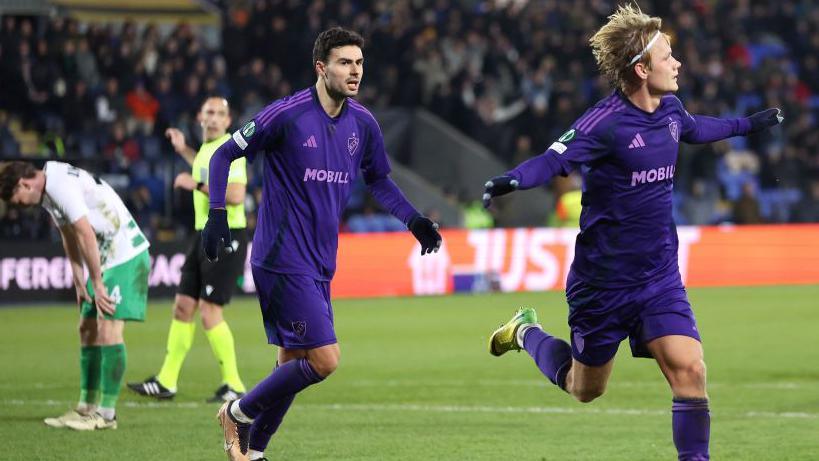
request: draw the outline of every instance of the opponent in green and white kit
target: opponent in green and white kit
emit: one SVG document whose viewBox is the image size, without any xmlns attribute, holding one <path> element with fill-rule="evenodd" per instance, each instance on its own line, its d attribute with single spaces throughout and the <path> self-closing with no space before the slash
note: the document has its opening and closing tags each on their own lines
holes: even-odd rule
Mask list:
<svg viewBox="0 0 819 461">
<path fill-rule="evenodd" d="M 9 162 L 0 169 L 0 198 L 20 206 L 42 206 L 49 212 L 60 231 L 67 256 L 70 261 L 77 302 L 81 306 L 80 335 L 80 399 L 76 408 L 59 417 L 44 419 L 50 427 L 68 427 L 78 430 L 114 429 L 117 425 L 115 409 L 126 365 L 126 350 L 123 338 L 125 321 L 143 321 L 145 317 L 150 263 L 148 252 L 149 243 L 116 193 L 106 182 L 96 178 L 86 171 L 65 163 L 51 161 L 41 170 L 26 162 Z M 86 268 L 89 274 L 86 281 L 84 273 Z"/>
</svg>

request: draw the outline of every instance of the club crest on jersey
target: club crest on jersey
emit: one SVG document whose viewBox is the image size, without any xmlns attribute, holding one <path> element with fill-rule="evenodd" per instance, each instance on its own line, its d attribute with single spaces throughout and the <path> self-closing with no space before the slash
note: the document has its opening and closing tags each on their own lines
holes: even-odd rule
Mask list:
<svg viewBox="0 0 819 461">
<path fill-rule="evenodd" d="M 306 334 L 307 322 L 303 321 L 294 321 L 293 323 L 292 321 L 292 326 L 294 333 L 298 336 L 303 338 Z"/>
<path fill-rule="evenodd" d="M 676 141 L 674 142 L 679 142 L 679 125 L 677 121 L 672 120 L 669 124 L 668 127 L 670 131 L 672 138 Z"/>
<path fill-rule="evenodd" d="M 353 132 L 351 137 L 348 138 L 347 143 L 348 151 L 351 156 L 353 156 L 354 155 L 356 150 L 359 143 L 359 139 L 357 137 L 355 132 Z"/>
</svg>

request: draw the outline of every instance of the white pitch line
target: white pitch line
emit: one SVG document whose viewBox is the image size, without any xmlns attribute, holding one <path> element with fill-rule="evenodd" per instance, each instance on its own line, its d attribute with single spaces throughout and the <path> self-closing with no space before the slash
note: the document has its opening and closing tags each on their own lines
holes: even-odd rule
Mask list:
<svg viewBox="0 0 819 461">
<path fill-rule="evenodd" d="M 523 387 L 551 388 L 554 386 L 545 379 L 490 379 L 468 380 L 421 380 L 369 379 L 347 381 L 343 384 L 353 387 L 453 387 L 508 387 L 512 386 Z M 800 391 L 819 392 L 819 384 L 796 382 L 765 382 L 737 383 L 711 382 L 707 384 L 709 389 L 753 389 L 787 391 Z M 50 383 L 28 383 L 24 385 L 15 383 L 4 383 L 0 385 L 0 390 L 16 390 L 37 389 L 41 390 L 66 388 L 66 384 Z M 612 388 L 622 387 L 627 388 L 634 388 L 655 387 L 659 385 L 664 385 L 664 381 L 617 381 L 610 383 Z"/>
<path fill-rule="evenodd" d="M 497 406 L 447 405 L 433 404 L 314 404 L 307 403 L 297 405 L 306 409 L 363 412 L 381 411 L 386 412 L 395 411 L 438 413 L 480 413 L 503 414 L 559 414 L 582 415 L 586 414 L 599 415 L 634 416 L 670 416 L 670 410 L 659 410 L 616 408 L 572 407 L 531 407 Z M 747 418 L 788 419 L 819 419 L 819 413 L 803 412 L 763 412 L 756 411 L 743 413 L 727 412 L 718 412 L 725 416 L 736 415 Z M 217 407 L 213 405 L 194 402 L 163 402 L 151 401 L 145 402 L 125 401 L 118 404 L 122 407 L 133 408 L 176 408 L 195 409 Z M 11 399 L 2 401 L 2 405 L 11 406 L 56 406 L 69 408 L 76 402 L 55 400 L 29 400 Z"/>
<path fill-rule="evenodd" d="M 518 386 L 523 387 L 539 387 L 550 388 L 554 386 L 545 379 L 533 379 L 529 380 L 515 379 L 445 380 L 399 380 L 391 379 L 377 380 L 364 380 L 349 381 L 344 384 L 354 387 L 417 387 L 421 386 L 434 387 L 502 387 Z M 708 388 L 732 388 L 763 389 L 797 391 L 819 391 L 819 384 L 788 382 L 754 383 L 744 383 L 738 384 L 717 382 L 708 384 Z M 660 377 L 657 381 L 617 381 L 609 383 L 611 388 L 622 387 L 633 388 L 654 387 L 665 384 Z"/>
</svg>

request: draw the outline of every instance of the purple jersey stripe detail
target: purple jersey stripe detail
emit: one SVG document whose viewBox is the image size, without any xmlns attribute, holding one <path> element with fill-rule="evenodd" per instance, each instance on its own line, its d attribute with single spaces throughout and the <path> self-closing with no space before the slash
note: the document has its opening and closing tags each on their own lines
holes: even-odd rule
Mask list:
<svg viewBox="0 0 819 461">
<path fill-rule="evenodd" d="M 292 108 L 311 101 L 309 97 L 302 97 L 298 99 L 292 99 L 283 104 L 279 104 L 267 111 L 258 118 L 259 124 L 261 128 L 265 127 L 277 116 L 288 109 Z"/>
<path fill-rule="evenodd" d="M 311 94 L 307 92 L 302 94 L 294 96 L 286 101 L 282 101 L 279 103 L 274 105 L 262 112 L 262 114 L 258 117 L 259 123 L 264 128 L 275 116 L 287 109 L 311 100 Z"/>
<path fill-rule="evenodd" d="M 609 106 L 605 110 L 598 114 L 595 118 L 590 120 L 586 125 L 586 131 L 591 131 L 600 121 L 604 119 L 613 112 L 617 110 L 623 106 L 622 101 L 616 100 Z"/>
<path fill-rule="evenodd" d="M 623 106 L 622 100 L 617 102 L 619 103 L 615 103 L 588 125 L 587 131 L 591 131 L 599 122 L 607 117 L 613 112 L 619 111 Z"/>
<path fill-rule="evenodd" d="M 593 109 L 593 110 L 585 114 L 578 119 L 575 125 L 577 129 L 580 129 L 580 125 L 581 125 L 586 121 L 589 116 L 594 113 L 598 109 Z"/>
<path fill-rule="evenodd" d="M 586 132 L 585 127 L 588 121 L 596 117 L 600 112 L 604 110 L 602 107 L 594 109 L 583 117 L 583 122 L 577 124 L 576 126 L 578 130 L 585 133 Z"/>
<path fill-rule="evenodd" d="M 286 105 L 292 104 L 292 103 L 303 100 L 305 96 L 310 94 L 309 88 L 295 93 L 289 97 L 283 98 L 266 107 L 260 112 L 259 119 L 267 117 L 269 113 L 273 112 Z"/>
<path fill-rule="evenodd" d="M 377 123 L 376 119 L 368 109 L 356 101 L 352 100 L 353 99 L 348 99 L 349 104 L 350 103 L 349 107 L 363 113 L 367 114 L 373 121 Z"/>
<path fill-rule="evenodd" d="M 258 119 L 260 126 L 262 127 L 266 126 L 269 121 L 284 110 L 301 104 L 310 100 L 311 98 L 309 91 L 308 91 L 300 95 L 297 95 L 285 102 L 281 102 L 273 105 L 261 113 Z"/>
<path fill-rule="evenodd" d="M 604 102 L 601 106 L 594 109 L 590 112 L 581 117 L 576 123 L 576 128 L 581 131 L 585 132 L 587 131 L 586 126 L 596 117 L 603 111 L 604 111 L 609 107 L 616 102 L 617 99 L 611 96 L 608 101 Z"/>
<path fill-rule="evenodd" d="M 581 131 L 590 118 L 594 117 L 598 113 L 613 102 L 609 100 L 605 102 L 599 107 L 596 107 L 582 116 L 581 118 L 577 120 L 575 127 Z"/>
</svg>

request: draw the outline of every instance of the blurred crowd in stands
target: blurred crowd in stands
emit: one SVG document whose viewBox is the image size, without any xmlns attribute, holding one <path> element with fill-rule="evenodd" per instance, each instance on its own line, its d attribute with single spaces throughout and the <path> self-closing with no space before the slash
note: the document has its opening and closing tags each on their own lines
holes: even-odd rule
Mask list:
<svg viewBox="0 0 819 461">
<path fill-rule="evenodd" d="M 310 56 L 315 35 L 331 25 L 341 25 L 356 30 L 367 39 L 364 82 L 359 100 L 373 108 L 420 107 L 432 112 L 486 146 L 510 166 L 541 152 L 593 103 L 610 92 L 608 84 L 599 77 L 587 40 L 613 10 L 616 2 L 599 0 L 557 1 L 354 0 L 326 1 L 263 0 L 233 3 L 223 11 L 220 48 L 206 47 L 197 28 L 182 24 L 165 32 L 152 24 L 86 24 L 59 17 L 1 17 L 0 30 L 0 159 L 24 156 L 82 159 L 87 167 L 112 178 L 143 228 L 159 238 L 176 238 L 192 229 L 190 198 L 170 190 L 174 174 L 187 168 L 162 135 L 167 126 L 183 129 L 191 145 L 198 146 L 200 133 L 194 117 L 205 95 L 224 95 L 232 105 L 235 127 L 270 102 L 316 81 Z M 644 11 L 663 18 L 663 30 L 671 35 L 675 55 L 682 63 L 679 94 L 689 112 L 724 117 L 740 117 L 768 107 L 781 107 L 787 120 L 783 126 L 756 136 L 681 148 L 675 179 L 677 224 L 819 222 L 819 8 L 809 0 L 753 1 L 638 1 Z M 376 205 L 358 187 L 345 224 L 351 231 L 400 228 L 380 217 Z M 0 219 L 1 237 L 49 236 L 44 220 L 21 220 L 18 210 L 7 210 Z M 254 212 L 261 178 L 251 174 L 249 211 Z M 480 226 L 491 226 L 491 218 L 466 220 Z"/>
</svg>

